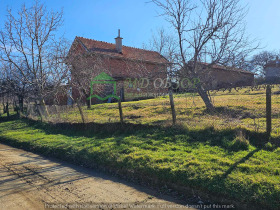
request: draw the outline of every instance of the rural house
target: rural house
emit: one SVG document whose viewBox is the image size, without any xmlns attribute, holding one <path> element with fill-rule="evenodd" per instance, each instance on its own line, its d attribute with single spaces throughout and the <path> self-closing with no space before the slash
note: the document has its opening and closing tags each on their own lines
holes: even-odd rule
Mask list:
<svg viewBox="0 0 280 210">
<path fill-rule="evenodd" d="M 272 83 L 280 81 L 280 61 L 278 56 L 276 59 L 276 60 L 268 62 L 266 66 L 264 68 L 266 81 L 268 82 L 272 82 Z"/>
<path fill-rule="evenodd" d="M 121 43 L 123 39 L 120 35 L 120 29 L 117 37 L 115 39 L 115 44 L 81 37 L 76 37 L 69 51 L 67 61 L 71 66 L 71 78 L 73 82 L 77 81 L 78 85 L 72 88 L 72 95 L 77 98 L 83 92 L 86 97 L 89 97 L 90 93 L 90 86 L 92 82 L 97 77 L 104 76 L 107 78 L 112 78 L 116 83 L 116 93 L 118 96 L 121 89 L 124 91 L 124 97 L 122 99 L 130 100 L 141 97 L 140 98 L 152 93 L 159 94 L 161 90 L 153 88 L 153 81 L 157 78 L 167 79 L 167 69 L 168 61 L 161 55 L 157 52 L 125 46 Z M 108 84 L 95 87 L 98 93 L 102 99 L 102 97 L 113 93 L 113 87 Z M 141 88 L 141 83 L 149 81 L 149 84 L 144 84 L 145 88 Z M 80 86 L 84 86 L 84 91 L 80 90 Z M 94 98 L 92 102 L 101 102 L 95 99 Z M 141 80 L 142 78 L 146 78 L 146 81 Z"/>
<path fill-rule="evenodd" d="M 211 90 L 225 88 L 231 88 L 245 86 L 250 86 L 254 84 L 254 73 L 241 69 L 237 68 L 219 65 L 211 65 L 207 63 L 203 63 L 201 62 L 198 68 L 197 73 L 201 83 L 207 90 Z"/>
</svg>

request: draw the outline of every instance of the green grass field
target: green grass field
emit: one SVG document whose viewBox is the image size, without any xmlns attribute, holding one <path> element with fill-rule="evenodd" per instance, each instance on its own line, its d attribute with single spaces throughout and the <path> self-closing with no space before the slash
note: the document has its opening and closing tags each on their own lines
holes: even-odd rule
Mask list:
<svg viewBox="0 0 280 210">
<path fill-rule="evenodd" d="M 217 129 L 223 129 L 241 127 L 253 131 L 260 132 L 264 132 L 266 128 L 266 118 L 265 89 L 266 88 L 262 87 L 258 90 L 253 90 L 246 88 L 237 91 L 233 89 L 231 92 L 227 91 L 212 91 L 211 95 L 215 105 L 217 112 L 213 114 L 206 113 L 204 104 L 199 96 L 190 94 L 183 94 L 175 95 L 175 107 L 177 115 L 178 123 L 186 126 L 189 128 L 203 128 L 211 126 Z M 136 102 L 128 102 L 122 103 L 125 122 L 130 123 L 154 125 L 171 125 L 172 119 L 168 96 L 155 99 L 144 100 Z M 119 112 L 117 103 L 109 104 L 104 104 L 94 105 L 91 110 L 84 109 L 87 121 L 88 122 L 102 123 L 115 122 L 119 122 Z M 272 92 L 272 136 L 280 136 L 280 85 L 275 85 Z M 81 118 L 77 110 L 65 113 L 61 115 L 62 121 L 75 122 L 81 122 Z"/>
<path fill-rule="evenodd" d="M 91 110 L 86 110 L 87 120 L 92 122 L 86 125 L 78 124 L 61 123 L 56 125 L 15 118 L 8 121 L 3 118 L 0 124 L 0 135 L 1 141 L 45 154 L 57 157 L 91 167 L 99 166 L 140 178 L 148 179 L 152 182 L 190 187 L 196 190 L 237 201 L 241 203 L 252 203 L 266 209 L 280 209 L 280 150 L 279 145 L 280 139 L 278 130 L 280 122 L 280 95 L 276 94 L 279 88 L 275 87 L 273 91 L 273 133 L 269 143 L 264 133 L 265 129 L 265 89 L 251 91 L 245 90 L 213 93 L 217 112 L 213 114 L 206 113 L 202 102 L 199 97 L 188 95 L 177 95 L 175 99 L 178 121 L 178 126 L 171 126 L 171 115 L 168 104 L 168 98 L 151 99 L 143 101 L 123 103 L 123 110 L 125 118 L 125 125 L 119 125 L 118 110 L 116 104 L 101 104 L 93 106 Z M 80 122 L 79 115 L 73 112 L 61 117 L 74 122 Z"/>
</svg>

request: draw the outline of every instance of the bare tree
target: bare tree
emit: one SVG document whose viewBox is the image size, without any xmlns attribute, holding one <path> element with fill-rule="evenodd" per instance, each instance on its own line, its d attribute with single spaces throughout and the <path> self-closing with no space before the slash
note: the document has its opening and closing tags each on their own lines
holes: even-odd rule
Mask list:
<svg viewBox="0 0 280 210">
<path fill-rule="evenodd" d="M 176 53 L 177 53 L 176 48 L 176 43 L 175 37 L 167 33 L 167 31 L 163 28 L 159 28 L 155 33 L 153 32 L 152 38 L 149 43 L 149 46 L 145 46 L 145 47 L 157 52 L 161 55 L 165 57 L 170 63 L 175 63 L 178 56 Z"/>
<path fill-rule="evenodd" d="M 16 78 L 11 74 L 13 66 L 8 64 L 9 63 L 1 63 L 0 61 L 0 86 L 2 94 L 5 93 L 9 93 L 9 95 L 17 98 L 17 102 L 14 103 L 16 103 L 15 106 L 19 105 L 19 107 L 16 107 L 20 110 L 18 111 L 23 111 L 23 100 L 24 98 L 27 94 L 27 90 L 26 85 Z"/>
<path fill-rule="evenodd" d="M 167 74 L 169 78 L 175 80 L 180 66 L 176 65 L 181 61 L 178 60 L 177 43 L 173 35 L 168 34 L 166 30 L 163 28 L 159 28 L 161 29 L 157 29 L 156 33 L 153 33 L 152 37 L 149 43 L 149 46 L 144 45 L 144 47 L 157 52 L 168 60 L 168 65 Z"/>
<path fill-rule="evenodd" d="M 245 35 L 245 25 L 243 21 L 246 14 L 246 8 L 240 6 L 240 0 L 201 0 L 194 3 L 190 0 L 167 0 L 163 1 L 159 0 L 152 0 L 161 10 L 160 14 L 166 18 L 176 32 L 177 48 L 178 60 L 181 67 L 181 72 L 182 76 L 186 76 L 191 79 L 200 77 L 199 73 L 203 67 L 202 62 L 207 62 L 209 68 L 216 64 L 228 65 L 233 66 L 253 51 L 257 47 L 252 47 L 252 42 Z M 203 84 L 199 83 L 196 86 L 197 91 L 203 100 L 208 110 L 213 111 L 214 107 L 205 89 Z"/>
<path fill-rule="evenodd" d="M 251 61 L 252 66 L 253 64 L 254 70 L 254 71 L 260 75 L 262 77 L 266 76 L 265 75 L 265 73 L 264 69 L 267 64 L 272 61 L 276 59 L 278 55 L 279 57 L 280 55 L 280 54 L 277 53 L 273 51 L 263 51 L 259 53 L 254 55 Z"/>
<path fill-rule="evenodd" d="M 29 9 L 24 4 L 19 11 L 15 15 L 10 8 L 7 12 L 7 19 L 4 27 L 0 32 L 0 60 L 7 68 L 3 69 L 9 71 L 9 77 L 26 88 L 32 89 L 32 96 L 34 100 L 45 107 L 45 97 L 56 91 L 58 86 L 66 82 L 69 75 L 68 67 L 63 63 L 66 56 L 68 45 L 62 37 L 57 38 L 56 33 L 63 22 L 62 18 L 63 12 L 49 12 L 45 6 L 36 1 Z"/>
</svg>

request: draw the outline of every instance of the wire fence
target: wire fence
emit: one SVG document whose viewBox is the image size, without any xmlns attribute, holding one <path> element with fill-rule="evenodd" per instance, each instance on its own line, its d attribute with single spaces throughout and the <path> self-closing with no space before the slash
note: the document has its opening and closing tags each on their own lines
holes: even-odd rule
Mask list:
<svg viewBox="0 0 280 210">
<path fill-rule="evenodd" d="M 173 95 L 174 101 L 174 107 L 176 115 L 176 124 L 184 124 L 188 127 L 200 129 L 207 127 L 212 127 L 215 129 L 223 129 L 243 127 L 256 132 L 265 132 L 267 127 L 266 96 L 266 86 L 260 86 L 256 87 L 249 87 L 237 89 L 227 89 L 216 91 L 210 91 L 211 100 L 216 110 L 212 113 L 206 111 L 204 101 L 195 93 L 182 93 Z M 80 107 L 76 105 L 67 105 L 61 106 L 57 105 L 41 106 L 33 104 L 26 105 L 23 114 L 27 117 L 36 120 L 42 120 L 50 122 L 89 123 L 89 122 L 102 123 L 116 123 L 120 122 L 120 107 L 118 103 L 104 103 L 102 104 L 92 105 L 90 109 L 85 106 Z M 174 124 L 172 113 L 169 94 L 153 99 L 121 103 L 123 121 L 126 123 L 159 125 L 168 124 Z M 272 86 L 272 103 L 271 108 L 272 134 L 276 135 L 280 135 L 280 86 Z"/>
</svg>

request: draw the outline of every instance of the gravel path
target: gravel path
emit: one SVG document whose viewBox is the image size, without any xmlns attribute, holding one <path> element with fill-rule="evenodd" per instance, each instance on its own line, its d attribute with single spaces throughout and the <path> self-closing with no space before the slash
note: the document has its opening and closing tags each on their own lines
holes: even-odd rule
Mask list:
<svg viewBox="0 0 280 210">
<path fill-rule="evenodd" d="M 173 204 L 174 208 L 179 207 L 181 202 L 172 197 L 164 195 L 160 195 L 155 191 L 139 185 L 128 182 L 112 176 L 107 175 L 97 171 L 77 166 L 61 161 L 55 159 L 47 158 L 19 149 L 0 144 L 0 210 L 25 209 L 36 209 L 67 207 L 68 209 L 75 208 L 119 209 L 126 208 L 137 208 L 141 207 L 145 208 L 155 206 L 159 209 L 165 209 L 166 204 L 170 210 Z"/>
</svg>

